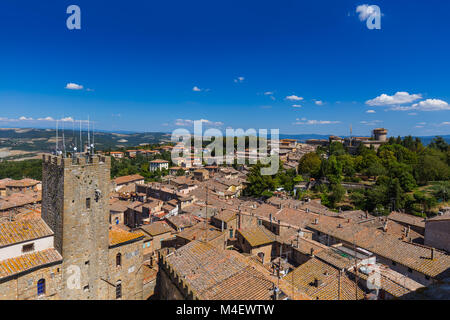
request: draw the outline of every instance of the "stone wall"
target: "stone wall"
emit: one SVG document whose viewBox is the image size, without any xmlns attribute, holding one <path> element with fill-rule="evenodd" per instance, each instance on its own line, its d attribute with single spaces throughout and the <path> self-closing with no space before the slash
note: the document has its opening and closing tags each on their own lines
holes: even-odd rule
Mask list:
<svg viewBox="0 0 450 320">
<path fill-rule="evenodd" d="M 79 280 L 79 285 L 69 286 L 63 285 L 61 293 L 61 299 L 106 299 L 108 295 L 108 286 L 106 280 L 108 280 L 108 241 L 109 209 L 108 200 L 111 187 L 110 180 L 110 157 L 93 156 L 88 159 L 81 157 L 75 159 L 43 155 L 43 164 L 42 217 L 55 233 L 55 248 L 63 255 L 62 278 L 62 284 L 75 283 Z"/>
<path fill-rule="evenodd" d="M 139 240 L 134 242 L 110 248 L 109 253 L 109 268 L 110 274 L 108 290 L 108 299 L 112 300 L 116 300 L 116 285 L 120 279 L 120 281 L 122 288 L 122 300 L 143 300 L 143 271 L 142 267 L 143 259 L 143 240 Z M 120 253 L 121 255 L 121 266 L 116 266 L 116 256 Z"/>
<path fill-rule="evenodd" d="M 55 300 L 60 298 L 59 293 L 61 286 L 62 273 L 61 272 L 61 264 L 45 267 L 32 272 L 27 272 L 23 274 L 9 278 L 7 278 L 0 282 L 0 300 Z M 37 284 L 40 279 L 45 279 L 45 294 L 38 296 Z"/>
<path fill-rule="evenodd" d="M 450 252 L 450 219 L 448 220 L 438 220 L 434 221 L 432 220 L 426 222 L 425 233 L 425 245 L 433 247 Z"/>
</svg>

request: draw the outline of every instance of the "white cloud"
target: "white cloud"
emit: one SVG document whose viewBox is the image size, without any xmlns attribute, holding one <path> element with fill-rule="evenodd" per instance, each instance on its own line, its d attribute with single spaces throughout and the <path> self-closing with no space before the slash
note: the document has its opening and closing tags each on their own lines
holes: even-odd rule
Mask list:
<svg viewBox="0 0 450 320">
<path fill-rule="evenodd" d="M 294 95 L 291 95 L 289 96 L 288 96 L 284 99 L 291 101 L 300 101 L 304 99 L 305 98 Z"/>
<path fill-rule="evenodd" d="M 406 107 L 399 106 L 393 107 L 389 110 L 398 111 L 410 111 L 414 110 L 426 112 L 450 110 L 450 105 L 445 101 L 438 99 L 429 99 L 416 103 L 411 106 L 404 106 Z M 414 113 L 409 113 L 409 115 L 417 115 L 417 113 L 412 112 Z"/>
<path fill-rule="evenodd" d="M 234 79 L 234 82 L 237 83 L 242 83 L 245 79 L 245 78 L 241 76 L 236 79 Z"/>
<path fill-rule="evenodd" d="M 450 105 L 445 101 L 437 99 L 428 99 L 412 105 L 412 108 L 416 109 L 420 111 L 433 111 L 450 110 Z"/>
<path fill-rule="evenodd" d="M 176 119 L 175 121 L 175 125 L 180 126 L 191 126 L 194 124 L 194 120 L 186 119 Z M 214 122 L 209 120 L 203 119 L 195 120 L 196 121 L 201 121 L 203 125 L 204 124 L 210 126 L 221 126 L 224 124 L 221 122 Z"/>
<path fill-rule="evenodd" d="M 64 88 L 71 90 L 82 90 L 83 88 L 83 86 L 75 83 L 67 83 L 66 87 Z"/>
<path fill-rule="evenodd" d="M 296 125 L 322 125 L 335 124 L 342 123 L 339 121 L 321 120 L 307 120 L 306 118 L 302 118 L 299 122 L 297 118 L 296 120 L 298 121 L 292 124 Z"/>
<path fill-rule="evenodd" d="M 391 96 L 390 96 L 386 94 L 382 94 L 379 96 L 373 99 L 366 101 L 366 104 L 370 106 L 381 106 L 398 105 L 402 104 L 411 103 L 422 98 L 422 94 L 410 94 L 407 92 L 398 92 Z"/>
<path fill-rule="evenodd" d="M 266 91 L 268 92 L 264 92 L 264 95 L 272 95 L 275 93 L 271 91 Z"/>
<path fill-rule="evenodd" d="M 292 106 L 292 107 L 296 108 L 300 108 L 303 106 L 301 105 L 295 104 L 293 105 Z"/>
<path fill-rule="evenodd" d="M 374 126 L 378 124 L 384 122 L 381 120 L 374 120 L 370 121 L 360 121 L 360 123 L 368 126 Z"/>
<path fill-rule="evenodd" d="M 58 121 L 67 122 L 72 122 L 75 120 L 71 117 L 66 117 L 61 119 Z"/>
<path fill-rule="evenodd" d="M 199 92 L 203 90 L 199 88 L 200 87 L 194 86 L 192 90 L 192 91 Z"/>
<path fill-rule="evenodd" d="M 371 114 L 373 114 L 377 112 L 374 110 L 367 110 L 366 113 Z"/>
<path fill-rule="evenodd" d="M 441 126 L 446 125 L 450 125 L 450 122 L 443 122 L 440 124 Z"/>
<path fill-rule="evenodd" d="M 319 106 L 325 105 L 324 104 L 324 102 L 320 100 L 316 101 L 315 100 L 315 104 Z"/>
<path fill-rule="evenodd" d="M 56 121 L 51 117 L 47 117 L 43 118 L 39 118 L 36 120 L 41 121 Z"/>
<path fill-rule="evenodd" d="M 49 116 L 45 117 L 40 117 L 35 119 L 31 117 L 21 116 L 18 118 L 0 118 L 0 121 L 7 122 L 19 122 L 23 121 L 36 122 L 53 122 L 57 121 L 64 122 L 82 122 L 87 123 L 87 120 L 76 120 L 71 117 L 67 117 L 59 119 L 55 119 Z M 95 121 L 89 121 L 92 123 Z"/>
</svg>

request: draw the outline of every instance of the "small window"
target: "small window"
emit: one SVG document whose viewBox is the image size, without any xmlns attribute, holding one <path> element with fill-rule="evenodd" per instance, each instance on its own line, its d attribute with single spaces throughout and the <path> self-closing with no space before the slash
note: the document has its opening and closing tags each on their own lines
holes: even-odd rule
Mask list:
<svg viewBox="0 0 450 320">
<path fill-rule="evenodd" d="M 23 253 L 26 253 L 34 251 L 34 243 L 29 244 L 23 245 L 22 250 Z"/>
<path fill-rule="evenodd" d="M 232 238 L 233 238 L 233 229 L 230 229 L 229 232 L 230 232 L 229 237 Z"/>
<path fill-rule="evenodd" d="M 122 296 L 122 290 L 121 281 L 119 281 L 121 280 L 117 281 L 116 286 L 116 299 L 120 299 Z"/>
<path fill-rule="evenodd" d="M 88 259 L 86 262 L 85 260 L 85 265 L 90 265 L 88 264 L 90 263 Z"/>
<path fill-rule="evenodd" d="M 147 247 L 146 246 L 145 242 L 143 245 L 143 248 Z"/>
<path fill-rule="evenodd" d="M 91 198 L 86 198 L 86 208 L 89 209 L 91 205 Z"/>
<path fill-rule="evenodd" d="M 38 279 L 37 286 L 37 292 L 38 296 L 40 295 L 44 295 L 46 290 L 46 288 L 45 279 L 40 279 L 39 281 Z"/>
<path fill-rule="evenodd" d="M 85 291 L 83 292 L 88 292 L 89 290 L 89 285 L 85 285 L 87 286 L 84 286 L 83 290 Z"/>
<path fill-rule="evenodd" d="M 121 253 L 118 253 L 116 256 L 116 267 L 121 266 Z"/>
</svg>

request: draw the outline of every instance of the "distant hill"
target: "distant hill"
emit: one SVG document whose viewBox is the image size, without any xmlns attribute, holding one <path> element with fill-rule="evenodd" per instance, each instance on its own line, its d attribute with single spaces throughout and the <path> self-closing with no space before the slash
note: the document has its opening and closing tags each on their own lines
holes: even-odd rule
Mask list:
<svg viewBox="0 0 450 320">
<path fill-rule="evenodd" d="M 38 153 L 54 151 L 56 142 L 56 129 L 18 128 L 0 128 L 0 158 L 4 158 L 11 159 L 23 157 L 30 157 Z M 116 148 L 158 143 L 164 141 L 170 141 L 170 134 L 159 132 L 136 133 L 96 131 L 93 137 L 91 132 L 90 140 L 95 139 L 95 145 L 97 150 L 104 150 L 110 148 Z M 80 138 L 80 131 L 64 130 L 64 138 L 67 151 L 73 150 L 74 145 L 79 146 Z M 58 137 L 60 148 L 62 145 L 63 130 L 58 130 Z M 84 145 L 88 139 L 87 131 L 82 131 L 82 138 Z"/>
<path fill-rule="evenodd" d="M 0 128 L 0 159 L 15 160 L 19 159 L 36 157 L 40 153 L 52 152 L 55 148 L 56 136 L 56 129 L 21 128 Z M 115 149 L 123 147 L 125 148 L 129 147 L 170 141 L 170 133 L 158 132 L 141 132 L 118 131 L 114 132 L 102 131 L 96 131 L 93 138 L 91 132 L 91 140 L 95 139 L 95 145 L 97 150 Z M 80 132 L 66 129 L 64 132 L 64 138 L 67 151 L 73 150 L 74 145 L 79 146 L 80 138 Z M 329 135 L 307 134 L 294 135 L 280 134 L 280 139 L 289 138 L 304 142 L 309 139 L 328 139 Z M 426 137 L 419 137 L 426 146 L 430 143 L 434 136 L 428 136 Z M 62 139 L 63 131 L 59 129 L 58 134 L 59 145 L 62 146 Z M 82 139 L 85 144 L 88 138 L 87 131 L 82 131 Z M 446 135 L 442 137 L 450 144 L 450 135 Z"/>
<path fill-rule="evenodd" d="M 304 142 L 309 139 L 328 139 L 331 134 L 329 135 L 308 134 L 292 135 L 284 134 L 280 134 L 280 139 L 295 139 L 299 141 L 300 142 Z M 421 140 L 424 145 L 428 145 L 435 136 L 421 136 L 417 137 Z M 446 141 L 446 142 L 450 144 L 450 135 L 441 135 Z M 348 136 L 340 136 L 344 138 Z M 413 138 L 415 138 L 414 135 Z"/>
</svg>

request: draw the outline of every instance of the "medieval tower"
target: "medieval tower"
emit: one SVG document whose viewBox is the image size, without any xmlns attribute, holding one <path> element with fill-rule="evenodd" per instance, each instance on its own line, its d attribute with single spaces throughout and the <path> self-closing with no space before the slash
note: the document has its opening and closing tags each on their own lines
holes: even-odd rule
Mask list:
<svg viewBox="0 0 450 320">
<path fill-rule="evenodd" d="M 42 195 L 42 218 L 54 232 L 54 245 L 63 257 L 61 299 L 107 299 L 109 282 L 108 265 L 108 213 L 108 203 L 110 188 L 110 158 L 96 155 L 88 156 L 83 154 L 73 158 L 44 155 L 43 160 Z"/>
</svg>

